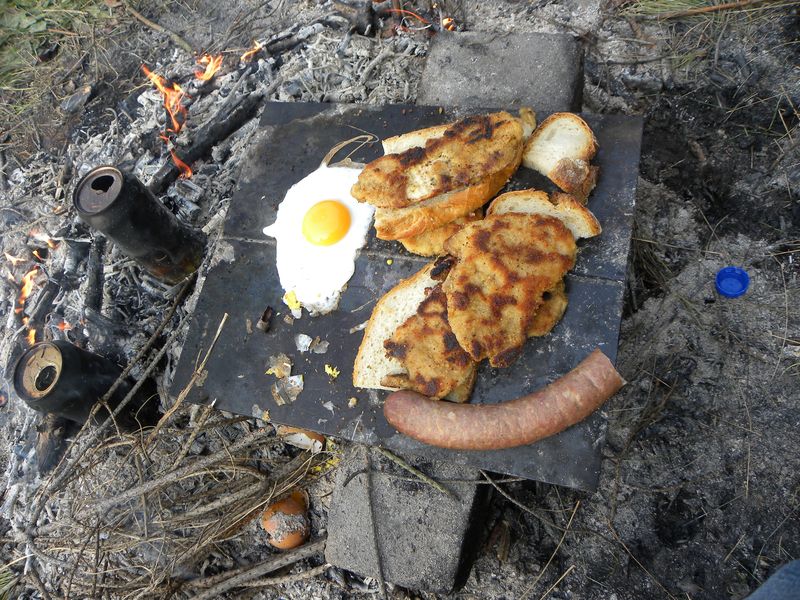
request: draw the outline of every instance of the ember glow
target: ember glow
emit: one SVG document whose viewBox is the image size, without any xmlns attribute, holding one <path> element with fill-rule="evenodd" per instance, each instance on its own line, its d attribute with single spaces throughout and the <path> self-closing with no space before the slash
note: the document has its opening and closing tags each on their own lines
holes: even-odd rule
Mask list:
<svg viewBox="0 0 800 600">
<path fill-rule="evenodd" d="M 152 72 L 144 65 L 142 65 L 142 70 L 159 91 L 162 95 L 165 109 L 166 109 L 172 124 L 172 128 L 167 128 L 167 132 L 176 134 L 180 132 L 187 115 L 187 110 L 182 103 L 187 94 L 177 83 L 169 83 L 161 76 Z"/>
<path fill-rule="evenodd" d="M 65 321 L 60 322 L 56 327 L 61 331 L 67 331 L 72 329 L 73 325 Z"/>
<path fill-rule="evenodd" d="M 180 159 L 172 148 L 168 148 L 170 154 L 174 163 L 178 168 L 180 172 L 179 177 L 183 179 L 187 179 L 192 177 L 193 172 L 190 166 Z"/>
<path fill-rule="evenodd" d="M 411 11 L 402 9 L 395 9 L 393 8 L 388 10 L 388 12 L 393 13 L 400 14 L 405 16 L 409 16 L 414 18 L 426 25 L 428 25 L 431 23 L 423 17 Z"/>
<path fill-rule="evenodd" d="M 254 43 L 252 48 L 241 55 L 240 60 L 242 62 L 248 62 L 253 59 L 256 54 L 265 46 L 254 39 Z"/>
<path fill-rule="evenodd" d="M 52 239 L 48 234 L 38 230 L 39 229 L 33 229 L 28 233 L 29 237 L 41 242 L 45 243 L 50 249 L 54 249 L 58 247 L 58 242 Z"/>
<path fill-rule="evenodd" d="M 454 19 L 450 17 L 444 17 L 441 22 L 442 27 L 447 30 L 452 31 L 456 30 L 456 24 Z"/>
<path fill-rule="evenodd" d="M 27 334 L 26 338 L 29 345 L 30 346 L 32 346 L 36 344 L 36 330 L 34 329 L 30 329 Z"/>
<path fill-rule="evenodd" d="M 212 56 L 206 53 L 201 56 L 197 61 L 200 66 L 204 67 L 204 70 L 195 70 L 195 76 L 202 81 L 209 81 L 221 67 L 223 59 L 223 55 Z"/>
</svg>

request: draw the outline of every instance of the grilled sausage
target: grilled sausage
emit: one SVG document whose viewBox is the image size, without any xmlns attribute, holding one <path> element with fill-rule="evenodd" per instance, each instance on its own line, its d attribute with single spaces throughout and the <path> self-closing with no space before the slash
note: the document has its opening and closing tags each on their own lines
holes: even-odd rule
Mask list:
<svg viewBox="0 0 800 600">
<path fill-rule="evenodd" d="M 625 384 L 611 362 L 599 349 L 595 350 L 567 374 L 538 391 L 507 402 L 486 405 L 458 404 L 430 399 L 413 391 L 400 391 L 389 394 L 384 405 L 384 414 L 388 422 L 399 431 L 415 439 L 437 447 L 461 450 L 494 450 L 526 445 L 557 433 L 585 419 Z"/>
</svg>

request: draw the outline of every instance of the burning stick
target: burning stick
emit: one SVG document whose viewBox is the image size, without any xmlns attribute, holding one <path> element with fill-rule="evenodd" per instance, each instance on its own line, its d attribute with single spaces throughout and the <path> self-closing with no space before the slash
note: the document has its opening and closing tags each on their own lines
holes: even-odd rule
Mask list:
<svg viewBox="0 0 800 600">
<path fill-rule="evenodd" d="M 223 55 L 212 56 L 206 53 L 197 60 L 197 63 L 203 67 L 203 70 L 195 70 L 195 77 L 203 82 L 210 81 L 221 67 L 223 59 Z"/>
<path fill-rule="evenodd" d="M 254 59 L 257 54 L 264 48 L 264 44 L 254 40 L 252 48 L 241 55 L 240 62 L 245 63 L 249 62 Z"/>
<path fill-rule="evenodd" d="M 146 65 L 142 65 L 142 70 L 159 91 L 162 95 L 165 108 L 172 123 L 172 127 L 166 129 L 166 132 L 170 132 L 175 134 L 179 133 L 186 119 L 187 114 L 187 110 L 182 103 L 184 98 L 188 97 L 185 91 L 176 83 L 169 83 L 161 76 L 150 71 Z"/>
</svg>

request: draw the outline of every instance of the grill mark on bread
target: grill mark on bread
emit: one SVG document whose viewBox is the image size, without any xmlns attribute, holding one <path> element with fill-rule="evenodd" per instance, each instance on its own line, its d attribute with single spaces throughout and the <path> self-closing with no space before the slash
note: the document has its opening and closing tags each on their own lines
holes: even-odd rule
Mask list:
<svg viewBox="0 0 800 600">
<path fill-rule="evenodd" d="M 541 331 L 550 328 L 564 311 L 550 310 L 554 318 L 540 320 L 534 328 L 534 317 L 542 304 L 544 292 L 555 287 L 574 263 L 576 249 L 573 236 L 563 223 L 554 217 L 514 213 L 491 215 L 482 221 L 469 224 L 445 243 L 445 250 L 458 257 L 458 261 L 443 284 L 448 304 L 448 317 L 459 344 L 468 351 L 473 361 L 489 357 L 491 366 L 507 367 L 519 355 L 530 330 Z"/>
<path fill-rule="evenodd" d="M 441 397 L 447 395 L 473 376 L 476 365 L 460 345 L 450 326 L 447 314 L 447 300 L 442 288 L 442 284 L 437 284 L 429 289 L 425 298 L 420 302 L 415 313 L 399 326 L 389 339 L 384 341 L 384 347 L 388 356 L 396 358 L 408 374 L 393 378 L 394 383 L 400 383 L 428 396 Z"/>
</svg>

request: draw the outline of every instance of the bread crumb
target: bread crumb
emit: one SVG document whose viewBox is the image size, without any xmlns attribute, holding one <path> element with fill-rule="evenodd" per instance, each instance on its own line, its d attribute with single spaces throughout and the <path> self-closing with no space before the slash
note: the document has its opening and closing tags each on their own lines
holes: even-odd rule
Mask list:
<svg viewBox="0 0 800 600">
<path fill-rule="evenodd" d="M 340 372 L 341 371 L 337 368 L 331 365 L 327 364 L 326 363 L 324 368 L 326 373 L 332 378 L 330 379 L 335 379 L 339 376 Z"/>
</svg>

